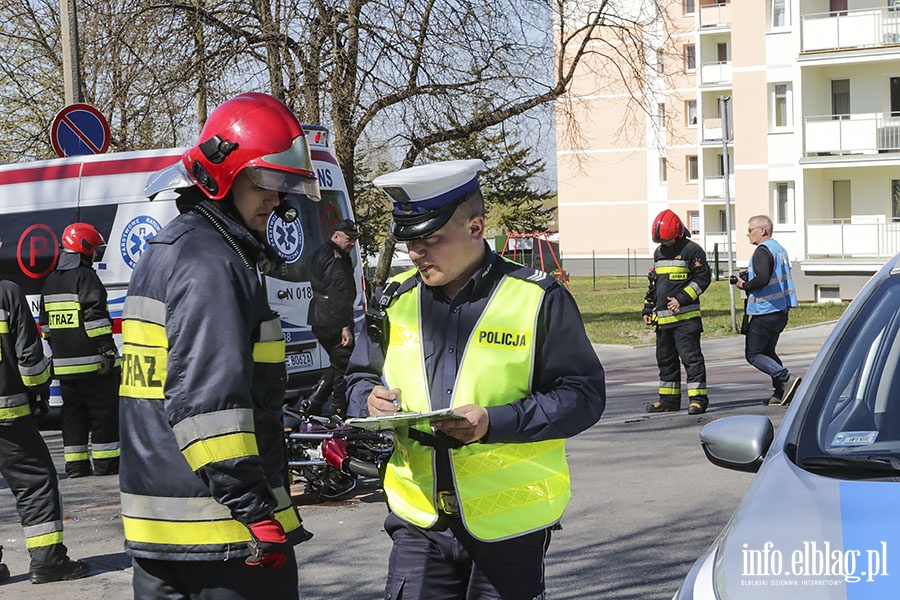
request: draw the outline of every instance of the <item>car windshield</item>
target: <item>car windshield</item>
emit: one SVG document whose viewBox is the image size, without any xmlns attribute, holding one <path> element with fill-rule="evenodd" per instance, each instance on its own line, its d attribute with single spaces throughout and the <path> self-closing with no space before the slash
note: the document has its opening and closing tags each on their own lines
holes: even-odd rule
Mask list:
<svg viewBox="0 0 900 600">
<path fill-rule="evenodd" d="M 807 468 L 827 466 L 834 468 L 842 465 L 850 469 L 859 468 L 863 461 L 871 461 L 887 469 L 896 469 L 900 464 L 896 459 L 900 454 L 900 275 L 892 275 L 882 282 L 858 312 L 836 345 L 823 369 L 821 379 L 813 391 L 813 397 L 800 430 L 798 464 Z"/>
</svg>

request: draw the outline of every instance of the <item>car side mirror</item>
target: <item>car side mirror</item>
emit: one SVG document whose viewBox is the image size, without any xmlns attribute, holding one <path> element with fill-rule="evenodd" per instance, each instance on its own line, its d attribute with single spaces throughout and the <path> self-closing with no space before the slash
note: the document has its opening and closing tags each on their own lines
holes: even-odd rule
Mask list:
<svg viewBox="0 0 900 600">
<path fill-rule="evenodd" d="M 757 415 L 738 415 L 713 421 L 702 428 L 700 435 L 701 445 L 708 459 L 715 465 L 730 469 L 746 472 L 757 472 L 774 438 L 774 426 L 768 417 Z"/>
</svg>

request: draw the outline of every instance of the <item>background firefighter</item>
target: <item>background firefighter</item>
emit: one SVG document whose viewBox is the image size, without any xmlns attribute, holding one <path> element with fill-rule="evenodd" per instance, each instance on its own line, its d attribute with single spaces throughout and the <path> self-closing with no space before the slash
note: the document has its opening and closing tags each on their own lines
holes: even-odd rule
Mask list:
<svg viewBox="0 0 900 600">
<path fill-rule="evenodd" d="M 24 293 L 17 284 L 0 280 L 0 473 L 15 496 L 17 508 L 24 531 L 25 543 L 30 555 L 30 577 L 32 584 L 77 579 L 88 576 L 90 568 L 87 563 L 71 560 L 63 543 L 63 517 L 56 470 L 49 451 L 38 429 L 36 417 L 47 412 L 51 374 L 50 360 L 44 355 L 42 344 Z M 9 577 L 9 570 L 0 562 L 0 582 Z"/>
<path fill-rule="evenodd" d="M 92 266 L 94 262 L 101 260 L 106 246 L 103 236 L 91 224 L 73 223 L 66 227 L 62 236 L 62 251 L 55 269 L 47 277 L 43 285 L 40 309 L 41 329 L 52 350 L 55 377 L 59 380 L 63 402 L 61 416 L 66 472 L 72 477 L 118 474 L 119 468 L 118 388 L 120 377 L 118 352 L 112 333 L 112 321 L 108 311 L 106 290 Z"/>
<path fill-rule="evenodd" d="M 654 268 L 649 275 L 649 284 L 642 313 L 645 324 L 656 324 L 656 355 L 659 372 L 659 399 L 647 406 L 647 413 L 680 411 L 681 403 L 681 361 L 687 374 L 688 396 L 689 403 L 688 414 L 700 414 L 706 411 L 709 403 L 707 390 L 705 362 L 701 351 L 700 338 L 703 331 L 699 298 L 711 282 L 711 272 L 704 250 L 697 244 L 688 239 L 689 233 L 677 215 L 670 210 L 664 210 L 655 217 L 651 229 L 652 240 L 661 245 L 654 251 Z"/>
</svg>

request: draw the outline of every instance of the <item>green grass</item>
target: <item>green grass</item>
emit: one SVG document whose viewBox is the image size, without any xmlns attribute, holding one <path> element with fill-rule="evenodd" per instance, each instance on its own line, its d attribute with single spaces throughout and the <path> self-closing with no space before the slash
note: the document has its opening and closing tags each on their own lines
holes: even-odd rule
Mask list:
<svg viewBox="0 0 900 600">
<path fill-rule="evenodd" d="M 641 316 L 644 295 L 647 289 L 646 279 L 631 278 L 630 283 L 627 277 L 598 277 L 595 284 L 591 276 L 570 277 L 569 287 L 581 311 L 589 339 L 594 343 L 634 345 L 655 343 L 654 327 L 644 325 Z M 701 305 L 705 337 L 721 337 L 733 335 L 731 320 L 728 280 L 713 281 L 701 298 Z M 802 305 L 791 310 L 788 328 L 830 321 L 838 319 L 850 302 Z M 735 312 L 738 329 L 743 315 L 743 293 L 735 289 Z"/>
</svg>

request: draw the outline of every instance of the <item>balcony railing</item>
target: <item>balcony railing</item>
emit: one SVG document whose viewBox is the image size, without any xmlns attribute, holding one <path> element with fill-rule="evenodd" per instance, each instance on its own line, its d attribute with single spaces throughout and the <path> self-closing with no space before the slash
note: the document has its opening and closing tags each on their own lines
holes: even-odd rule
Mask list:
<svg viewBox="0 0 900 600">
<path fill-rule="evenodd" d="M 891 116 L 891 113 L 864 113 L 860 114 L 812 116 L 804 118 L 804 152 L 806 156 L 821 156 L 859 154 L 875 154 L 889 152 L 900 152 L 900 116 Z"/>
<path fill-rule="evenodd" d="M 723 174 L 719 176 L 705 177 L 704 180 L 704 198 L 725 198 L 725 179 Z M 729 190 L 729 195 L 733 198 L 735 190 L 735 185 L 734 176 L 730 174 L 728 182 Z"/>
<path fill-rule="evenodd" d="M 809 220 L 806 225 L 807 258 L 839 257 L 844 258 L 889 258 L 900 252 L 900 222 L 887 222 L 883 214 L 873 216 L 855 216 L 850 219 Z"/>
<path fill-rule="evenodd" d="M 900 12 L 885 7 L 832 13 L 830 12 L 801 15 L 801 51 L 806 52 L 852 48 L 861 48 L 900 44 Z"/>
<path fill-rule="evenodd" d="M 700 28 L 715 27 L 730 27 L 732 22 L 731 13 L 731 3 L 727 2 L 722 4 L 712 3 L 701 4 L 700 9 Z"/>
<path fill-rule="evenodd" d="M 717 117 L 715 118 L 704 118 L 702 121 L 702 132 L 701 142 L 721 142 L 723 133 L 722 130 L 722 119 Z"/>
<path fill-rule="evenodd" d="M 700 77 L 701 85 L 720 85 L 732 82 L 732 65 L 731 61 L 716 61 L 718 62 L 705 63 L 701 65 L 701 70 Z"/>
</svg>

